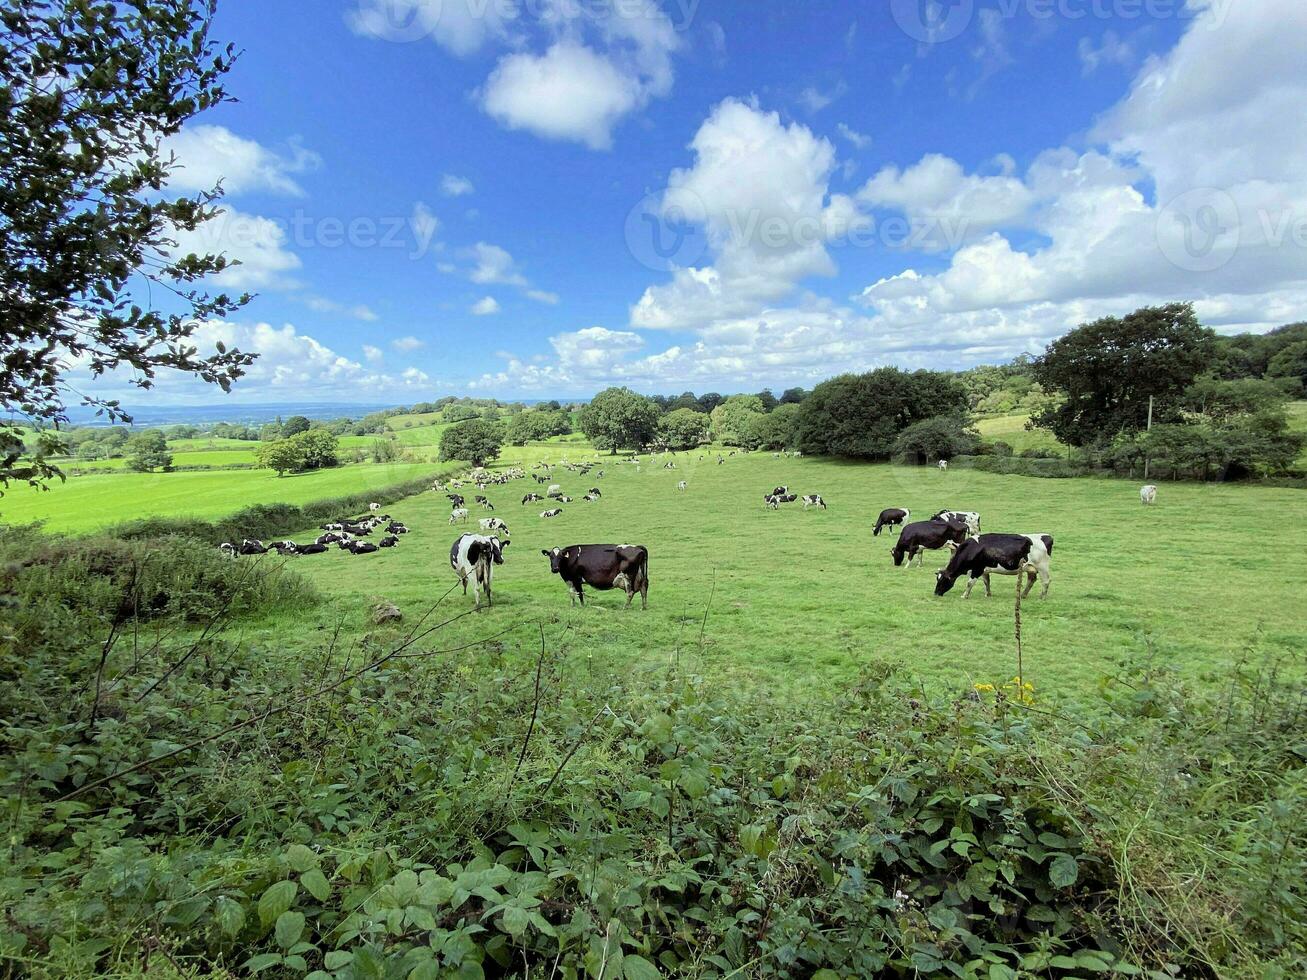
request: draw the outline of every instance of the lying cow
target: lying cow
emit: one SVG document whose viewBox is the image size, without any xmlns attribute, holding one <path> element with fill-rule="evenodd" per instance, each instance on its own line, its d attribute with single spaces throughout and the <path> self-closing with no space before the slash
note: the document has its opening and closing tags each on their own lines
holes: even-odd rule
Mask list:
<svg viewBox="0 0 1307 980">
<path fill-rule="evenodd" d="M 500 542 L 497 536 L 487 536 L 468 533 L 459 537 L 452 545 L 450 553 L 451 568 L 458 574 L 466 596 L 469 579 L 473 582 L 475 604 L 478 609 L 481 604 L 481 595 L 484 590 L 488 605 L 493 605 L 492 592 L 493 564 L 503 564 L 503 550 L 510 542 Z"/>
<path fill-rule="evenodd" d="M 931 520 L 956 521 L 963 522 L 967 526 L 969 535 L 975 536 L 980 534 L 981 519 L 979 512 L 963 512 L 948 510 L 942 510 L 931 516 Z"/>
<path fill-rule="evenodd" d="M 373 553 L 379 550 L 378 545 L 370 542 L 356 541 L 341 541 L 338 546 L 341 550 L 346 550 L 356 555 Z"/>
<path fill-rule="evenodd" d="M 544 518 L 553 518 L 561 515 L 563 511 L 559 508 L 556 508 L 543 511 L 539 514 L 539 517 Z"/>
<path fill-rule="evenodd" d="M 677 485 L 677 489 L 680 491 L 686 491 L 688 488 L 688 482 L 684 480 L 680 480 Z"/>
<path fill-rule="evenodd" d="M 480 519 L 478 523 L 482 531 L 502 530 L 506 536 L 510 533 L 507 524 L 500 518 L 495 517 Z"/>
<path fill-rule="evenodd" d="M 574 605 L 578 600 L 584 605 L 583 584 L 601 591 L 620 588 L 626 592 L 628 609 L 637 591 L 642 595 L 642 609 L 647 609 L 648 586 L 648 549 L 640 545 L 593 544 L 589 545 L 572 545 L 562 549 L 542 550 L 542 554 L 550 559 L 551 572 L 559 575 L 567 585 Z"/>
<path fill-rule="evenodd" d="M 314 542 L 309 544 L 295 545 L 295 553 L 298 555 L 310 555 L 326 553 L 329 549 L 325 544 Z"/>
<path fill-rule="evenodd" d="M 889 508 L 882 511 L 878 517 L 877 522 L 873 530 L 873 535 L 878 536 L 883 527 L 898 527 L 906 523 L 910 516 L 910 510 L 903 508 Z"/>
<path fill-rule="evenodd" d="M 237 555 L 237 549 L 235 545 L 229 542 L 224 542 L 219 545 L 219 549 L 223 556 L 229 558 L 235 558 Z"/>
<path fill-rule="evenodd" d="M 936 550 L 951 542 L 962 544 L 967 538 L 967 526 L 961 522 L 955 521 L 932 520 L 909 524 L 904 526 L 891 552 L 895 566 L 911 567 L 913 558 L 917 558 L 919 568 L 923 562 L 925 550 Z M 905 556 L 909 559 L 906 566 L 902 563 Z"/>
<path fill-rule="evenodd" d="M 522 504 L 524 507 L 527 503 L 540 501 L 542 498 L 539 494 L 533 493 L 527 493 L 522 499 Z"/>
<path fill-rule="evenodd" d="M 267 553 L 269 549 L 260 541 L 256 539 L 244 539 L 238 549 L 239 554 L 244 555 L 259 555 Z"/>
<path fill-rule="evenodd" d="M 823 498 L 818 494 L 812 494 L 808 495 L 803 495 L 801 499 L 805 510 L 812 506 L 816 506 L 823 510 L 827 510 L 827 506 Z"/>
<path fill-rule="evenodd" d="M 966 540 L 956 548 L 947 567 L 936 572 L 935 595 L 942 596 L 950 590 L 959 576 L 968 574 L 968 582 L 963 598 L 969 598 L 976 579 L 983 579 L 987 596 L 992 595 L 990 584 L 990 573 L 1013 575 L 1025 573 L 1028 578 L 1022 597 L 1029 596 L 1037 575 L 1042 583 L 1041 599 L 1047 597 L 1051 581 L 1049 566 L 1053 544 L 1053 537 L 1047 534 L 1031 535 L 990 533 Z"/>
</svg>

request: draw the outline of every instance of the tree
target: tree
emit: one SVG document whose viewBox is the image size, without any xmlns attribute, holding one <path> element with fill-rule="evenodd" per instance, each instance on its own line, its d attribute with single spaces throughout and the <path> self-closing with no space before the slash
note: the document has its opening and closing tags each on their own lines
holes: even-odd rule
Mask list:
<svg viewBox="0 0 1307 980">
<path fill-rule="evenodd" d="M 701 396 L 698 400 L 699 411 L 711 414 L 712 411 L 726 400 L 724 396 L 715 392 L 710 392 Z"/>
<path fill-rule="evenodd" d="M 895 439 L 894 454 L 912 461 L 928 464 L 937 459 L 949 459 L 957 455 L 971 454 L 979 444 L 979 435 L 964 415 L 944 415 L 922 420 L 907 427 Z"/>
<path fill-rule="evenodd" d="M 799 407 L 796 440 L 799 448 L 807 454 L 888 459 L 894 451 L 898 434 L 914 422 L 940 415 L 958 414 L 967 411 L 968 398 L 966 390 L 952 375 L 928 371 L 906 372 L 887 366 L 868 373 L 842 375 L 817 385 Z"/>
<path fill-rule="evenodd" d="M 1160 307 L 1145 307 L 1122 318 L 1106 317 L 1079 327 L 1051 343 L 1031 367 L 1035 379 L 1047 390 L 1062 398 L 1032 418 L 1035 425 L 1049 429 L 1067 445 L 1084 446 L 1108 441 L 1121 432 L 1144 430 L 1147 424 L 1149 397 L 1155 396 L 1154 421 L 1160 423 L 1178 421 L 1181 412 L 1180 395 L 1215 362 L 1218 351 L 1215 333 L 1199 324 L 1190 304 L 1178 303 Z"/>
<path fill-rule="evenodd" d="M 303 468 L 310 469 L 328 468 L 338 464 L 338 439 L 325 429 L 309 429 L 291 437 L 290 441 L 300 454 Z"/>
<path fill-rule="evenodd" d="M 800 404 L 808 394 L 802 387 L 792 387 L 784 391 L 780 399 L 780 404 Z"/>
<path fill-rule="evenodd" d="M 775 409 L 779 402 L 770 389 L 764 389 L 756 395 L 762 406 L 764 412 L 770 412 Z"/>
<path fill-rule="evenodd" d="M 302 415 L 293 415 L 283 422 L 281 428 L 281 433 L 283 437 L 288 438 L 310 430 L 311 423 L 309 419 Z"/>
<path fill-rule="evenodd" d="M 510 417 L 506 427 L 505 439 L 509 444 L 521 446 L 530 441 L 539 441 L 558 435 L 565 435 L 571 433 L 571 420 L 568 412 L 561 410 L 541 410 L 537 409 L 519 413 Z"/>
<path fill-rule="evenodd" d="M 442 434 L 439 446 L 439 461 L 462 460 L 477 466 L 482 466 L 498 457 L 504 440 L 502 426 L 479 418 L 452 425 Z"/>
<path fill-rule="evenodd" d="M 1284 392 L 1273 382 L 1255 378 L 1244 378 L 1225 380 L 1210 375 L 1200 378 L 1184 391 L 1180 403 L 1186 412 L 1205 417 L 1211 420 L 1222 421 L 1262 412 L 1282 410 L 1286 399 Z"/>
<path fill-rule="evenodd" d="M 134 471 L 147 472 L 158 470 L 171 470 L 173 457 L 169 451 L 164 433 L 156 428 L 139 433 L 128 442 L 128 467 Z"/>
<path fill-rule="evenodd" d="M 1267 377 L 1289 379 L 1297 383 L 1292 393 L 1300 397 L 1307 388 L 1307 339 L 1287 345 L 1271 358 L 1268 364 L 1266 373 Z"/>
<path fill-rule="evenodd" d="M 800 409 L 798 403 L 780 403 L 774 411 L 754 418 L 746 435 L 746 441 L 750 448 L 773 450 L 788 449 L 794 445 Z"/>
<path fill-rule="evenodd" d="M 458 422 L 476 419 L 480 417 L 480 412 L 469 405 L 461 404 L 449 404 L 443 410 L 442 415 L 444 422 Z"/>
<path fill-rule="evenodd" d="M 711 415 L 714 437 L 726 445 L 735 446 L 744 446 L 755 418 L 764 414 L 763 403 L 757 395 L 732 395 L 713 410 Z"/>
<path fill-rule="evenodd" d="M 304 456 L 301 448 L 291 438 L 262 443 L 256 451 L 256 461 L 260 467 L 274 469 L 279 477 L 288 472 L 296 472 L 304 467 Z"/>
<path fill-rule="evenodd" d="M 661 443 L 669 448 L 678 450 L 694 448 L 707 439 L 711 420 L 709 415 L 687 408 L 679 408 L 670 412 L 658 421 L 658 438 Z"/>
<path fill-rule="evenodd" d="M 597 394 L 581 411 L 579 422 L 582 431 L 599 450 L 607 449 L 614 453 L 619 449 L 638 449 L 654 440 L 659 413 L 657 407 L 651 400 L 624 387 L 611 387 Z"/>
<path fill-rule="evenodd" d="M 236 57 L 231 47 L 220 48 L 208 37 L 213 5 L 205 0 L 156 0 L 150 3 L 68 3 L 51 0 L 0 0 L 0 227 L 4 245 L 0 252 L 0 489 L 17 479 L 40 486 L 58 473 L 45 459 L 60 443 L 49 431 L 27 459 L 13 418 L 21 414 L 56 427 L 67 421 L 66 397 L 71 394 L 116 420 L 131 421 L 118 402 L 74 391 L 65 375 L 74 362 L 96 377 L 120 368 L 131 372 L 135 385 L 149 389 L 159 371 L 176 370 L 228 389 L 255 357 L 216 343 L 212 354 L 200 354 L 192 337 L 202 322 L 223 318 L 247 302 L 249 296 L 208 295 L 194 284 L 229 265 L 221 255 L 179 255 L 174 244 L 179 232 L 193 232 L 216 215 L 220 187 L 188 198 L 170 195 L 165 187 L 176 162 L 160 143 L 198 114 L 228 99 L 221 82 Z M 143 300 L 155 285 L 173 301 L 168 305 Z"/>
</svg>

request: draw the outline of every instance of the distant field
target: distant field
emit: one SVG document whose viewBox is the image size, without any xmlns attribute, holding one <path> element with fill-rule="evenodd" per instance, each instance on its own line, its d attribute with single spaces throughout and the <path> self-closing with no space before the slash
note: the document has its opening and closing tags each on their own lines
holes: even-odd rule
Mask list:
<svg viewBox="0 0 1307 980">
<path fill-rule="evenodd" d="M 1221 485 L 1163 484 L 1157 507 L 1141 508 L 1134 483 L 1106 479 L 1052 480 L 754 455 L 730 457 L 724 465 L 681 453 L 676 471 L 647 460 L 640 469 L 600 457 L 606 476 L 581 478 L 559 469 L 553 477 L 575 496 L 596 483 L 605 491 L 601 502 L 564 505 L 562 518 L 541 520 L 542 504 L 520 505 L 521 494 L 539 487 L 527 480 L 486 491 L 512 532 L 505 566 L 496 569 L 496 606 L 448 625 L 431 645 L 448 648 L 516 627 L 499 649 L 525 659 L 538 653 L 542 623 L 551 650 L 607 670 L 663 672 L 672 665 L 800 696 L 854 680 L 861 668 L 883 658 L 925 681 L 960 689 L 1013 676 L 1012 578 L 995 577 L 995 597 L 933 596 L 933 571 L 945 562 L 937 552 L 919 570 L 892 567 L 893 536 L 869 534 L 876 514 L 884 506 L 907 506 L 922 518 L 938 507 L 979 510 L 985 529 L 1054 534 L 1051 598 L 1024 605 L 1026 672 L 1037 688 L 1087 692 L 1124 657 L 1174 665 L 1192 677 L 1245 656 L 1258 661 L 1307 646 L 1301 583 L 1281 573 L 1307 545 L 1307 525 L 1283 522 L 1283 514 L 1307 502 L 1301 491 Z M 317 608 L 248 627 L 269 647 L 316 643 L 343 616 L 346 642 L 357 642 L 372 628 L 366 610 L 378 595 L 397 602 L 412 622 L 455 581 L 446 559 L 451 540 L 477 524 L 450 527 L 444 495 L 425 493 L 387 508 L 414 529 L 394 552 L 355 557 L 337 551 L 290 562 L 319 585 L 330 601 Z M 541 548 L 604 541 L 644 543 L 651 549 L 651 609 L 623 611 L 618 593 L 591 594 L 585 609 L 572 607 L 561 581 L 550 575 Z M 827 496 L 831 510 L 763 510 L 761 494 L 777 483 Z M 1256 562 L 1230 562 L 1230 513 L 1240 514 L 1239 535 L 1253 534 L 1262 549 Z M 579 459 L 590 452 L 556 444 L 513 451 L 516 459 Z M 442 619 L 472 606 L 458 591 L 438 614 Z M 306 538 L 314 529 L 285 529 Z"/>
<path fill-rule="evenodd" d="M 298 504 L 401 482 L 434 470 L 430 463 L 355 464 L 328 470 L 278 477 L 269 470 L 232 470 L 92 476 L 76 477 L 41 493 L 24 486 L 13 486 L 0 501 L 0 522 L 19 524 L 43 519 L 51 531 L 81 532 L 144 516 L 180 516 L 213 517 L 231 513 L 251 504 L 280 502 Z"/>
<path fill-rule="evenodd" d="M 1289 419 L 1290 427 L 1297 431 L 1307 431 L 1307 401 L 1297 401 L 1289 404 Z M 1297 460 L 1299 466 L 1307 467 L 1307 449 L 1306 448 Z"/>
<path fill-rule="evenodd" d="M 986 440 L 1007 442 L 1017 454 L 1032 448 L 1066 451 L 1049 431 L 1045 429 L 1026 431 L 1025 426 L 1029 418 L 1029 414 L 1020 414 L 979 420 L 976 424 L 976 428 Z"/>
</svg>

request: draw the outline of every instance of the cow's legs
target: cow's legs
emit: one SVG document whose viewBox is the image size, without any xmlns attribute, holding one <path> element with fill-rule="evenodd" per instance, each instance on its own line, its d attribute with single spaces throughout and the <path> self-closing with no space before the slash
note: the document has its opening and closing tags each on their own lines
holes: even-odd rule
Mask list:
<svg viewBox="0 0 1307 980">
<path fill-rule="evenodd" d="M 1041 589 L 1040 598 L 1043 599 L 1047 597 L 1051 583 L 1051 575 L 1046 567 L 1038 569 L 1038 575 L 1040 579 L 1042 587 Z M 1035 575 L 1034 571 L 1031 574 L 1031 586 L 1033 586 Z"/>
<path fill-rule="evenodd" d="M 990 574 L 989 570 L 985 570 L 982 575 L 985 588 L 985 593 L 986 597 L 992 597 Z"/>
<path fill-rule="evenodd" d="M 969 598 L 977 578 L 973 576 L 968 578 L 968 582 L 964 594 L 964 599 Z"/>
</svg>

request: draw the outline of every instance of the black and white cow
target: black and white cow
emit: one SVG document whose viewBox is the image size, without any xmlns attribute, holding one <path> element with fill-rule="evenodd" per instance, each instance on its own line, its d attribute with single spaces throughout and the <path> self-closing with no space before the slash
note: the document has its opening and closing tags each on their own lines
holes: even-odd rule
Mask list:
<svg viewBox="0 0 1307 980">
<path fill-rule="evenodd" d="M 595 498 L 599 498 L 603 495 L 598 487 L 593 487 L 589 489 L 588 493 L 591 497 Z M 602 471 L 596 476 L 601 476 L 603 475 Z"/>
<path fill-rule="evenodd" d="M 348 551 L 356 555 L 373 553 L 379 550 L 378 546 L 373 542 L 353 541 L 341 541 L 338 546 L 340 549 Z"/>
<path fill-rule="evenodd" d="M 960 544 L 967 539 L 967 527 L 963 522 L 954 521 L 932 520 L 912 523 L 904 526 L 891 552 L 895 566 L 910 567 L 913 559 L 917 559 L 919 568 L 924 560 L 924 551 L 942 548 L 950 541 Z M 902 563 L 905 556 L 909 559 L 906 566 Z"/>
<path fill-rule="evenodd" d="M 465 503 L 465 499 L 462 495 L 455 493 L 446 495 L 451 502 L 451 507 L 455 509 L 463 507 Z"/>
<path fill-rule="evenodd" d="M 873 536 L 878 536 L 884 526 L 892 528 L 900 526 L 906 523 L 910 517 L 910 510 L 903 508 L 887 508 L 881 512 L 873 531 Z"/>
<path fill-rule="evenodd" d="M 296 545 L 296 555 L 310 555 L 326 553 L 329 549 L 325 544 L 315 542 L 307 544 Z"/>
<path fill-rule="evenodd" d="M 257 539 L 244 539 L 238 549 L 239 554 L 244 555 L 248 555 L 265 554 L 270 549 Z"/>
<path fill-rule="evenodd" d="M 786 486 L 778 486 L 773 489 L 768 496 L 782 496 L 789 493 L 789 488 Z"/>
<path fill-rule="evenodd" d="M 406 525 L 401 522 L 393 521 L 387 525 L 386 530 L 388 534 L 405 534 L 409 532 L 409 530 Z"/>
<path fill-rule="evenodd" d="M 559 575 L 567 585 L 574 606 L 578 600 L 584 605 L 583 585 L 589 585 L 601 592 L 620 587 L 626 592 L 628 609 L 637 591 L 642 596 L 642 609 L 647 609 L 647 598 L 649 587 L 647 548 L 641 545 L 590 544 L 542 550 L 542 554 L 550 559 L 551 572 Z"/>
<path fill-rule="evenodd" d="M 937 571 L 935 594 L 941 597 L 951 589 L 958 577 L 966 574 L 969 578 L 963 598 L 969 598 L 976 579 L 983 579 L 987 596 L 991 595 L 990 573 L 1014 575 L 1024 571 L 1028 578 L 1022 597 L 1029 596 L 1037 575 L 1042 584 L 1040 599 L 1047 597 L 1051 581 L 1049 565 L 1053 546 L 1053 536 L 1045 534 L 1031 535 L 990 533 L 968 539 L 956 548 L 946 568 Z"/>
<path fill-rule="evenodd" d="M 968 532 L 972 537 L 980 534 L 981 520 L 979 512 L 964 512 L 948 510 L 942 510 L 932 515 L 931 520 L 956 521 L 962 522 L 967 526 Z"/>
<path fill-rule="evenodd" d="M 235 558 L 237 555 L 237 549 L 235 545 L 229 542 L 224 542 L 219 545 L 219 549 L 223 556 L 229 558 Z"/>
<path fill-rule="evenodd" d="M 543 511 L 538 515 L 542 518 L 553 518 L 561 515 L 563 511 L 559 508 L 555 508 Z"/>
<path fill-rule="evenodd" d="M 479 524 L 482 531 L 490 531 L 499 530 L 504 532 L 506 537 L 509 533 L 508 525 L 499 517 L 479 519 Z"/>
<path fill-rule="evenodd" d="M 808 495 L 803 495 L 801 499 L 806 510 L 811 506 L 816 506 L 823 510 L 827 510 L 827 506 L 823 498 L 818 494 L 812 494 Z"/>
<path fill-rule="evenodd" d="M 483 495 L 476 495 L 474 499 L 476 504 L 485 509 L 493 510 L 494 509 L 488 498 Z"/>
<path fill-rule="evenodd" d="M 584 501 L 591 502 L 597 501 L 600 497 L 592 493 L 587 493 L 582 498 Z"/>
<path fill-rule="evenodd" d="M 378 546 L 382 548 L 393 548 L 399 544 L 399 540 L 398 536 L 392 534 L 384 537 L 378 542 Z"/>
<path fill-rule="evenodd" d="M 677 483 L 677 489 L 680 491 L 686 491 L 688 488 L 688 481 L 682 480 Z"/>
<path fill-rule="evenodd" d="M 327 545 L 349 540 L 353 537 L 342 530 L 331 530 L 321 535 L 316 539 L 315 544 L 323 545 Z"/>
<path fill-rule="evenodd" d="M 524 507 L 527 503 L 539 501 L 543 499 L 539 494 L 533 493 L 527 493 L 522 499 L 522 504 Z"/>
<path fill-rule="evenodd" d="M 779 509 L 779 505 L 783 503 L 791 503 L 798 499 L 796 494 L 789 493 L 778 495 L 769 495 L 765 500 L 766 505 L 774 510 Z"/>
<path fill-rule="evenodd" d="M 473 583 L 475 605 L 478 609 L 481 604 L 481 593 L 485 593 L 487 604 L 493 605 L 492 591 L 493 565 L 504 563 L 503 550 L 510 542 L 500 542 L 498 537 L 467 533 L 455 540 L 450 551 L 451 567 L 459 577 L 466 596 L 469 580 Z"/>
<path fill-rule="evenodd" d="M 269 547 L 283 557 L 296 554 L 297 546 L 293 541 L 284 540 L 272 542 Z"/>
<path fill-rule="evenodd" d="M 468 520 L 469 514 L 468 508 L 460 507 L 451 511 L 449 521 L 450 525 L 461 522 L 464 523 Z"/>
</svg>

